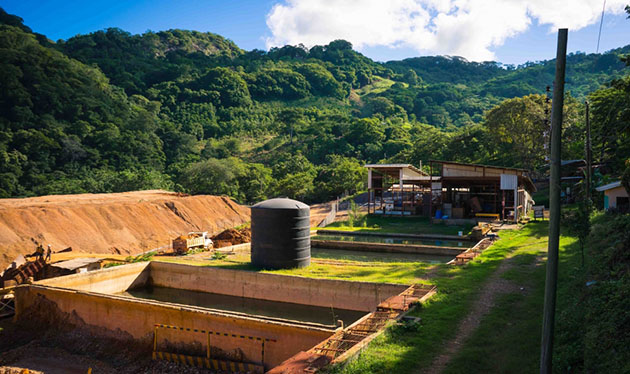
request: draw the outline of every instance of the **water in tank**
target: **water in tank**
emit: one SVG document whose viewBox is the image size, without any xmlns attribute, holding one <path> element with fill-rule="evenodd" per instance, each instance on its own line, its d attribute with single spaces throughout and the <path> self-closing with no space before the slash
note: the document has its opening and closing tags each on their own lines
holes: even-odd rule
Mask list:
<svg viewBox="0 0 630 374">
<path fill-rule="evenodd" d="M 267 269 L 276 269 L 302 267 L 310 265 L 311 254 L 310 235 L 310 209 L 308 205 L 295 200 L 284 198 L 277 198 L 264 201 L 251 207 L 251 228 L 252 232 L 251 251 L 251 261 L 254 266 Z"/>
</svg>

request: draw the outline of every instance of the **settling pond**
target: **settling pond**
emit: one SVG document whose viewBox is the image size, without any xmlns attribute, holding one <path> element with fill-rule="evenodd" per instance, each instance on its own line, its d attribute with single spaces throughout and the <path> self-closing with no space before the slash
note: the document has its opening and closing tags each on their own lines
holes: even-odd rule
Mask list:
<svg viewBox="0 0 630 374">
<path fill-rule="evenodd" d="M 433 264 L 444 263 L 451 261 L 454 257 L 449 256 L 407 253 L 379 252 L 372 252 L 352 250 L 319 248 L 311 248 L 313 258 L 329 259 L 336 260 L 346 260 L 362 262 L 383 262 L 387 263 L 406 262 L 421 262 Z"/>
<path fill-rule="evenodd" d="M 200 307 L 224 311 L 241 313 L 272 318 L 278 318 L 320 324 L 328 326 L 335 326 L 337 320 L 342 320 L 346 326 L 354 322 L 366 314 L 365 312 L 342 309 L 322 307 L 241 297 L 173 288 L 149 286 L 141 288 L 133 289 L 117 294 L 118 295 Z"/>
<path fill-rule="evenodd" d="M 430 239 L 425 239 L 407 238 L 391 236 L 363 235 L 345 235 L 319 234 L 312 237 L 313 240 L 336 241 L 362 242 L 369 243 L 394 244 L 422 245 L 433 246 L 454 247 L 469 248 L 476 244 L 468 240 L 452 240 Z"/>
</svg>

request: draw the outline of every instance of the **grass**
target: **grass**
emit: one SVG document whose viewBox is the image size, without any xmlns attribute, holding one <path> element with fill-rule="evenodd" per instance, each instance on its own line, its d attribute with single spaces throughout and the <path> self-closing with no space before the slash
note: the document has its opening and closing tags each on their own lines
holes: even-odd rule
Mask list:
<svg viewBox="0 0 630 374">
<path fill-rule="evenodd" d="M 336 256 L 334 252 L 314 250 L 312 256 L 312 264 L 308 267 L 299 269 L 277 270 L 263 270 L 264 273 L 273 273 L 308 277 L 386 283 L 410 284 L 423 282 L 423 278 L 429 269 L 436 265 L 425 262 L 409 260 L 405 261 L 395 259 L 390 260 L 376 256 L 350 256 L 346 255 Z M 249 254 L 237 254 L 221 259 L 200 259 L 190 260 L 185 257 L 179 257 L 165 256 L 156 258 L 156 260 L 175 263 L 181 263 L 198 266 L 212 266 L 231 269 L 257 271 L 250 263 Z"/>
<path fill-rule="evenodd" d="M 421 262 L 394 263 L 380 262 L 373 262 L 368 266 L 358 263 L 348 263 L 344 265 L 335 265 L 314 262 L 308 267 L 300 269 L 295 269 L 268 271 L 263 271 L 271 273 L 301 276 L 315 278 L 322 278 L 383 283 L 389 283 L 410 284 L 423 282 L 422 277 L 426 275 L 427 270 L 434 265 Z"/>
<path fill-rule="evenodd" d="M 444 372 L 449 374 L 475 372 L 514 373 L 536 372 L 539 364 L 540 345 L 546 268 L 539 260 L 546 255 L 546 246 L 534 246 L 518 252 L 514 259 L 513 267 L 502 276 L 523 288 L 515 292 L 511 292 L 500 296 L 488 315 L 483 319 L 479 327 L 461 348 Z M 575 238 L 561 237 L 559 288 L 565 287 L 569 284 L 565 281 L 568 269 L 579 263 L 579 249 Z"/>
<path fill-rule="evenodd" d="M 488 314 L 446 367 L 445 373 L 492 372 L 521 373 L 537 371 L 538 365 L 545 269 L 544 260 L 547 244 L 548 221 L 529 223 L 520 231 L 500 231 L 500 240 L 465 267 L 455 267 L 443 264 L 433 265 L 421 262 L 408 262 L 357 256 L 340 257 L 328 250 L 313 254 L 313 264 L 308 268 L 273 271 L 268 272 L 309 277 L 408 284 L 422 282 L 438 286 L 438 293 L 421 308 L 410 313 L 423 319 L 420 325 L 394 325 L 372 342 L 360 356 L 343 367 L 332 367 L 329 372 L 340 374 L 379 373 L 415 373 L 429 367 L 448 341 L 454 337 L 458 324 L 467 314 L 479 293 L 481 284 L 488 279 L 509 255 L 513 266 L 502 275 L 522 288 L 499 296 Z M 574 282 L 569 279 L 579 266 L 580 259 L 577 239 L 562 235 L 560 245 L 560 268 L 558 296 L 558 308 L 568 301 L 563 295 L 571 292 Z M 198 265 L 254 270 L 248 262 L 248 255 L 242 254 L 218 261 L 200 261 Z M 387 218 L 378 229 L 397 227 L 401 233 L 409 230 L 397 225 L 397 219 Z M 434 276 L 426 281 L 426 275 L 430 269 Z M 415 218 L 398 218 L 404 223 Z M 425 227 L 420 219 L 416 226 Z M 383 217 L 370 217 L 381 221 Z"/>
<path fill-rule="evenodd" d="M 458 324 L 466 315 L 479 292 L 479 287 L 509 254 L 514 255 L 517 266 L 504 275 L 515 280 L 529 279 L 533 271 L 536 278 L 528 287 L 533 289 L 524 296 L 510 294 L 499 298 L 497 306 L 491 310 L 490 315 L 483 319 L 480 328 L 465 345 L 447 370 L 452 373 L 497 371 L 502 372 L 531 372 L 537 365 L 541 310 L 539 309 L 542 266 L 531 269 L 532 263 L 546 248 L 547 234 L 547 222 L 529 223 L 520 231 L 502 231 L 500 240 L 467 266 L 457 268 L 442 266 L 432 281 L 438 288 L 438 294 L 420 309 L 415 310 L 411 314 L 422 318 L 422 326 L 415 328 L 391 328 L 368 347 L 361 356 L 344 367 L 332 370 L 338 373 L 413 373 L 430 366 L 433 360 L 443 349 L 443 345 L 454 336 Z M 563 237 L 561 244 L 563 248 L 573 244 L 575 239 Z M 506 362 L 511 371 L 496 367 Z M 518 365 L 526 361 L 528 365 Z M 510 317 L 516 318 L 511 323 Z"/>
<path fill-rule="evenodd" d="M 549 189 L 550 188 L 547 187 L 540 189 L 533 194 L 532 197 L 536 203 L 536 205 L 543 205 L 547 208 L 549 208 Z"/>
<path fill-rule="evenodd" d="M 364 215 L 350 227 L 343 221 L 334 222 L 326 227 L 326 229 L 331 229 L 356 232 L 371 232 L 394 233 L 419 234 L 430 234 L 457 235 L 460 230 L 465 235 L 471 232 L 473 224 L 448 226 L 444 224 L 432 224 L 429 217 L 386 217 L 371 215 Z"/>
<path fill-rule="evenodd" d="M 383 78 L 378 76 L 374 76 L 372 83 L 354 91 L 357 95 L 362 96 L 372 93 L 374 94 L 381 93 L 385 91 L 391 87 L 395 82 L 389 79 Z"/>
</svg>

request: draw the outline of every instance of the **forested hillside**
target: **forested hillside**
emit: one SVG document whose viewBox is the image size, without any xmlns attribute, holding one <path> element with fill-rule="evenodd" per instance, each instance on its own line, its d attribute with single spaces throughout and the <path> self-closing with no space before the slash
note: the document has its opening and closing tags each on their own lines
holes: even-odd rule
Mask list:
<svg viewBox="0 0 630 374">
<path fill-rule="evenodd" d="M 314 202 L 363 189 L 364 163 L 385 161 L 418 163 L 430 159 L 444 159 L 540 169 L 545 162 L 545 98 L 545 87 L 552 84 L 555 61 L 532 62 L 516 67 L 491 62 L 475 63 L 456 57 L 421 57 L 379 64 L 353 50 L 350 43 L 340 40 L 308 49 L 300 45 L 264 50 L 243 51 L 231 41 L 213 33 L 173 30 L 133 35 L 118 29 L 109 29 L 56 42 L 32 33 L 19 18 L 0 11 L 0 197 L 89 192 L 112 192 L 151 188 L 163 188 L 192 193 L 228 194 L 243 203 L 283 195 Z M 628 110 L 630 79 L 621 57 L 630 52 L 629 46 L 602 54 L 573 54 L 568 57 L 567 88 L 570 93 L 566 106 L 564 158 L 582 158 L 583 101 L 589 94 L 593 105 L 593 129 L 597 161 L 620 165 L 630 156 Z"/>
</svg>

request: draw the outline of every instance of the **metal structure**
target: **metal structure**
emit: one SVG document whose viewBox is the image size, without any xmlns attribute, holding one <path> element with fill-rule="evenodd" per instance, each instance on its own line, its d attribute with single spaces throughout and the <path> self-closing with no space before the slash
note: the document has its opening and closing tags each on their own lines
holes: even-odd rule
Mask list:
<svg viewBox="0 0 630 374">
<path fill-rule="evenodd" d="M 375 213 L 396 215 L 415 215 L 419 213 L 415 209 L 421 205 L 422 199 L 419 195 L 427 194 L 424 184 L 429 179 L 428 174 L 420 169 L 410 164 L 368 164 L 364 167 L 368 169 L 368 213 Z"/>
<path fill-rule="evenodd" d="M 368 169 L 368 194 L 369 200 L 368 213 L 406 216 L 411 215 L 419 215 L 440 218 L 444 216 L 455 219 L 484 217 L 488 218 L 518 220 L 519 215 L 526 214 L 533 205 L 531 195 L 536 189 L 528 175 L 528 171 L 523 169 L 435 160 L 429 160 L 429 174 L 408 164 L 384 164 L 380 165 L 370 164 L 364 166 Z"/>
<path fill-rule="evenodd" d="M 265 343 L 276 342 L 276 340 L 267 338 L 241 335 L 223 332 L 219 332 L 199 329 L 194 329 L 162 324 L 155 324 L 153 344 L 153 351 L 152 358 L 155 360 L 164 360 L 188 365 L 197 367 L 229 372 L 239 372 L 264 373 Z M 213 335 L 257 341 L 261 343 L 261 359 L 259 364 L 255 363 L 233 361 L 211 358 L 211 338 Z M 176 330 L 183 332 L 204 334 L 207 335 L 207 342 L 206 357 L 187 355 L 163 351 L 158 351 L 158 331 L 160 328 Z"/>
<path fill-rule="evenodd" d="M 333 360 L 341 356 L 359 343 L 367 342 L 367 338 L 383 330 L 385 326 L 388 322 L 397 318 L 414 304 L 422 301 L 434 294 L 436 291 L 436 286 L 430 286 L 418 284 L 411 286 L 401 294 L 389 298 L 379 304 L 376 310 L 353 325 L 337 333 L 311 350 L 314 353 L 328 357 L 329 360 Z"/>
<path fill-rule="evenodd" d="M 298 201 L 284 198 L 278 198 L 264 201 L 251 207 L 251 228 L 252 232 L 251 253 L 251 263 L 259 268 L 274 269 L 305 267 L 310 265 L 311 255 L 310 232 L 310 206 Z"/>
<path fill-rule="evenodd" d="M 0 280 L 4 282 L 8 282 L 11 281 L 18 285 L 24 283 L 31 277 L 36 278 L 41 271 L 45 267 L 46 263 L 43 258 L 39 258 L 33 261 L 29 261 L 21 265 L 16 268 L 10 268 L 4 271 Z"/>
</svg>

